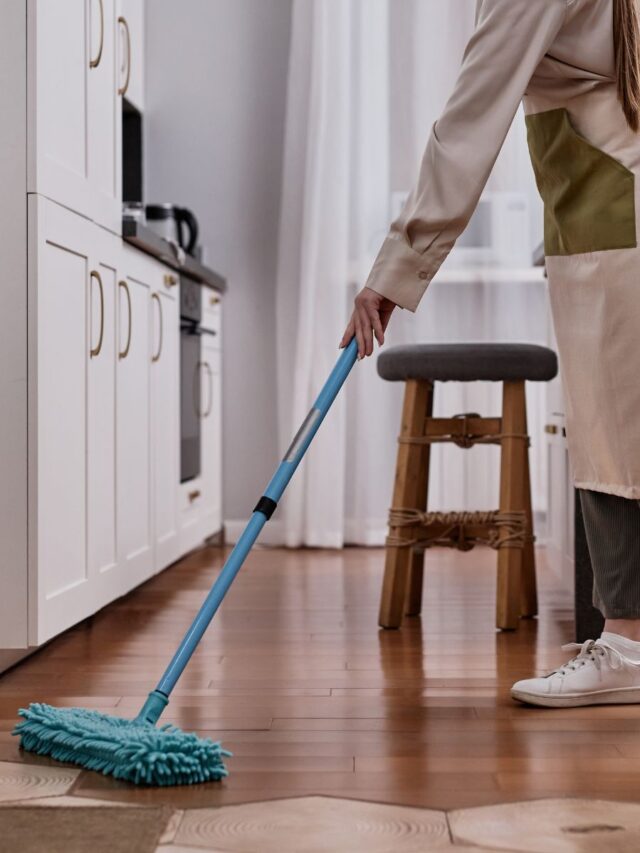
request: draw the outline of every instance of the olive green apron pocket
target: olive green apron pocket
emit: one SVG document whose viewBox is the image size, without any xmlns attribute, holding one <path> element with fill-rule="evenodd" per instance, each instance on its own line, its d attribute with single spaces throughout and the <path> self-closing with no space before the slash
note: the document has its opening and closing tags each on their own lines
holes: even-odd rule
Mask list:
<svg viewBox="0 0 640 853">
<path fill-rule="evenodd" d="M 591 144 L 576 132 L 571 123 L 566 109 L 557 109 L 527 116 L 528 141 L 537 184 L 545 206 L 545 254 L 550 255 L 567 255 L 636 247 L 635 190 L 635 174 L 612 157 Z"/>
</svg>

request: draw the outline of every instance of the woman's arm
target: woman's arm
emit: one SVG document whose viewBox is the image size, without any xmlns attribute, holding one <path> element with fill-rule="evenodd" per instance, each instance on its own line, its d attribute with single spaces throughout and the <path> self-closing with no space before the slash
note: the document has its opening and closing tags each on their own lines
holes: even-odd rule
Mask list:
<svg viewBox="0 0 640 853">
<path fill-rule="evenodd" d="M 482 0 L 479 6 L 476 29 L 466 49 L 460 75 L 443 114 L 433 127 L 422 162 L 418 182 L 384 242 L 368 278 L 366 288 L 402 307 L 415 311 L 427 287 L 467 224 L 478 202 L 529 82 L 541 60 L 552 44 L 563 25 L 568 7 L 574 0 Z M 362 354 L 370 354 L 370 349 L 363 338 Z"/>
</svg>

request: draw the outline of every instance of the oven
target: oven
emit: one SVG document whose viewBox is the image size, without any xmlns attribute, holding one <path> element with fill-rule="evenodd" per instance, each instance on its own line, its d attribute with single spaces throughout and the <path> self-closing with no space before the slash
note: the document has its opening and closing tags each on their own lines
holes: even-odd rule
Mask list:
<svg viewBox="0 0 640 853">
<path fill-rule="evenodd" d="M 201 471 L 201 356 L 200 345 L 202 332 L 201 325 L 202 314 L 201 291 L 199 284 L 183 276 L 180 283 L 180 438 L 181 442 L 180 459 L 180 479 L 182 483 L 198 478 Z"/>
</svg>

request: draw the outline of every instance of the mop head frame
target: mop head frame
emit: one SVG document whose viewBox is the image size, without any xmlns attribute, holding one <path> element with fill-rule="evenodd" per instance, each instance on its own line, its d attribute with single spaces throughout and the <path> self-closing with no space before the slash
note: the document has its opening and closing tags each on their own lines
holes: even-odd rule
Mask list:
<svg viewBox="0 0 640 853">
<path fill-rule="evenodd" d="M 170 725 L 159 727 L 139 719 L 129 720 L 82 708 L 58 708 L 42 703 L 33 703 L 26 709 L 19 709 L 19 715 L 24 719 L 14 728 L 14 734 L 19 735 L 21 747 L 28 751 L 73 764 L 140 785 L 161 786 L 194 784 L 220 780 L 228 775 L 223 759 L 231 755 L 217 742 L 188 733 Z"/>
</svg>

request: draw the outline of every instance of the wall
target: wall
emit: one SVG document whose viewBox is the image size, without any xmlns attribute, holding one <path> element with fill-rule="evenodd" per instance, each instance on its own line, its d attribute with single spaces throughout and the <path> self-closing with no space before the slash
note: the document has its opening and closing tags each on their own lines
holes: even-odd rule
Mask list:
<svg viewBox="0 0 640 853">
<path fill-rule="evenodd" d="M 190 207 L 199 219 L 207 263 L 228 278 L 229 290 L 224 302 L 224 519 L 247 519 L 278 458 L 276 412 L 275 355 L 275 282 L 291 8 L 291 0 L 150 0 L 146 13 L 145 196 L 148 202 L 170 201 Z"/>
</svg>

